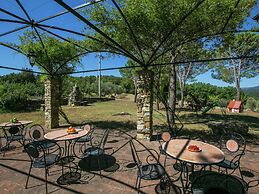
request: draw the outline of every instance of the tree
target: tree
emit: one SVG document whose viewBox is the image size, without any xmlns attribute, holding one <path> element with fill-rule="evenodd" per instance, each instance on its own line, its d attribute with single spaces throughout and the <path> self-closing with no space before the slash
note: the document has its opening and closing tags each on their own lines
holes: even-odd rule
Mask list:
<svg viewBox="0 0 259 194">
<path fill-rule="evenodd" d="M 196 76 L 201 74 L 207 71 L 208 70 L 207 63 L 198 63 L 188 62 L 190 63 L 179 64 L 177 67 L 176 72 L 179 84 L 181 98 L 180 99 L 180 107 L 183 107 L 184 100 L 185 86 L 188 80 L 189 81 L 193 81 Z M 197 43 L 191 43 L 182 47 L 180 51 L 182 53 L 181 55 L 181 59 L 179 59 L 183 61 L 187 58 L 188 59 L 198 60 L 196 59 L 204 58 L 205 54 L 205 49 L 202 48 L 202 45 L 198 45 Z"/>
<path fill-rule="evenodd" d="M 120 0 L 118 4 L 105 3 L 103 4 L 95 4 L 95 8 L 88 9 L 86 13 L 90 13 L 91 20 L 107 35 L 118 43 L 119 45 L 97 33 L 93 33 L 95 38 L 103 39 L 103 43 L 96 43 L 94 47 L 100 49 L 100 48 L 109 50 L 111 52 L 118 53 L 130 58 L 145 69 L 149 68 L 155 64 L 158 64 L 162 58 L 166 59 L 167 64 L 173 64 L 168 66 L 169 92 L 168 101 L 169 121 L 174 123 L 174 116 L 176 100 L 176 64 L 178 52 L 176 52 L 182 44 L 188 40 L 194 39 L 198 37 L 197 41 L 204 42 L 205 39 L 211 39 L 211 37 L 207 38 L 201 38 L 208 34 L 218 33 L 226 29 L 231 30 L 236 29 L 248 14 L 250 9 L 256 2 L 256 0 L 240 1 L 237 7 L 233 0 L 224 0 L 220 1 L 214 0 L 203 1 L 181 0 L 162 0 L 164 1 L 150 0 L 143 1 L 135 0 Z M 116 9 L 114 7 L 120 7 L 121 11 Z M 231 20 L 226 19 L 231 15 Z"/>
<path fill-rule="evenodd" d="M 247 56 L 258 56 L 259 52 L 259 34 L 251 33 L 243 33 L 232 36 L 225 37 L 224 41 L 221 47 L 217 51 L 217 55 L 225 57 L 245 57 L 240 59 L 233 59 L 229 61 L 216 63 L 211 77 L 222 80 L 228 83 L 234 83 L 236 90 L 236 100 L 240 100 L 240 83 L 242 78 L 251 78 L 259 75 L 259 57 L 255 58 L 244 58 Z"/>
<path fill-rule="evenodd" d="M 80 56 L 81 50 L 76 47 L 75 45 L 68 42 L 63 42 L 53 37 L 42 34 L 40 36 L 41 38 L 32 32 L 26 31 L 20 38 L 20 45 L 16 45 L 25 53 L 33 53 L 36 59 L 35 64 L 37 66 L 44 72 L 48 74 L 46 78 L 45 85 L 45 118 L 47 127 L 53 128 L 59 126 L 59 116 L 61 97 L 63 73 L 67 73 L 72 71 L 80 62 Z M 72 38 L 70 41 L 73 42 Z M 46 91 L 48 93 L 46 96 Z"/>
<path fill-rule="evenodd" d="M 136 71 L 139 69 L 137 68 L 128 68 L 124 69 L 120 69 L 120 73 L 123 77 L 128 78 L 129 78 L 133 81 L 134 87 L 134 102 L 136 102 L 137 98 L 137 79 L 138 79 Z M 128 61 L 126 65 L 126 66 L 131 67 L 138 65 L 134 62 L 135 61 L 129 60 Z"/>
</svg>

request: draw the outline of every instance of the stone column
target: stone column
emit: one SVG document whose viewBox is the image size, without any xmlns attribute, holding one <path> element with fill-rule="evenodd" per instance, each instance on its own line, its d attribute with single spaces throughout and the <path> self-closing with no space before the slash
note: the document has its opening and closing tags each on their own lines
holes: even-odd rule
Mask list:
<svg viewBox="0 0 259 194">
<path fill-rule="evenodd" d="M 153 132 L 152 126 L 153 124 L 152 116 L 153 112 L 153 83 L 154 75 L 153 71 L 147 70 L 142 70 L 137 72 L 138 73 L 137 90 L 137 139 L 150 139 L 151 136 Z"/>
<path fill-rule="evenodd" d="M 60 97 L 60 83 L 61 83 L 59 78 L 50 78 L 45 81 L 45 126 L 49 129 L 54 128 L 59 126 L 59 115 Z"/>
</svg>

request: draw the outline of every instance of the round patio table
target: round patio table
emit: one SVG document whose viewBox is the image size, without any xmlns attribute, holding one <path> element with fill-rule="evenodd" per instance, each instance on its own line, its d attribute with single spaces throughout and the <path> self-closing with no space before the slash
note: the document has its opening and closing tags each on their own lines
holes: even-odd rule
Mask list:
<svg viewBox="0 0 259 194">
<path fill-rule="evenodd" d="M 16 122 L 8 122 L 0 123 L 0 129 L 5 130 L 7 130 L 12 127 L 18 127 L 22 128 L 20 129 L 20 133 L 23 133 L 23 130 L 25 126 L 30 124 L 34 122 L 33 121 L 25 120 L 21 120 L 20 122 L 20 120 Z M 2 150 L 2 138 L 0 138 L 0 147 Z"/>
<path fill-rule="evenodd" d="M 186 182 L 184 187 L 183 178 L 181 174 L 181 180 L 183 187 L 184 190 L 187 189 L 188 181 L 188 168 L 187 163 L 191 164 L 192 166 L 192 170 L 194 165 L 200 165 L 204 166 L 211 165 L 219 163 L 223 161 L 225 157 L 223 151 L 222 151 L 218 148 L 210 144 L 201 141 L 186 139 L 174 139 L 167 142 L 166 142 L 162 144 L 162 148 L 166 153 L 168 155 L 180 161 L 183 169 L 187 170 L 186 175 Z M 191 145 L 199 147 L 199 151 L 189 151 L 188 147 L 190 146 Z"/>
<path fill-rule="evenodd" d="M 87 135 L 90 130 L 81 129 L 77 129 L 76 127 L 76 132 L 71 134 L 69 134 L 67 133 L 67 129 L 63 129 L 49 132 L 44 135 L 44 138 L 50 140 L 59 141 L 63 141 L 65 142 L 64 155 L 60 160 L 61 160 L 61 165 L 67 164 L 68 162 L 69 166 L 69 172 L 66 173 L 61 175 L 58 179 L 57 182 L 59 184 L 70 184 L 74 182 L 77 182 L 81 177 L 81 175 L 78 171 L 74 172 L 72 171 L 76 168 L 70 166 L 70 163 L 73 162 L 74 158 L 72 150 L 72 141 L 76 139 L 80 138 L 86 135 Z"/>
<path fill-rule="evenodd" d="M 18 121 L 14 123 L 12 122 L 8 122 L 2 123 L 0 124 L 0 128 L 10 127 L 15 126 L 23 126 L 23 127 L 27 125 L 32 123 L 34 121 L 20 120 L 22 121 Z"/>
<path fill-rule="evenodd" d="M 222 151 L 218 148 L 210 144 L 203 142 L 195 140 L 185 139 L 174 139 L 167 142 L 163 143 L 162 147 L 165 152 L 170 156 L 176 159 L 181 161 L 186 162 L 193 164 L 204 165 L 210 165 L 219 163 L 223 161 L 225 157 L 223 151 Z M 195 152 L 189 151 L 187 147 L 191 145 L 195 145 L 199 147 L 201 151 Z"/>
</svg>

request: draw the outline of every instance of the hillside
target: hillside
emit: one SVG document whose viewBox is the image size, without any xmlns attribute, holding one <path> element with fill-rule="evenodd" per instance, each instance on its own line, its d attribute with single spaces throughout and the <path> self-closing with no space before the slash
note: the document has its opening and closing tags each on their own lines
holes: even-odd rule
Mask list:
<svg viewBox="0 0 259 194">
<path fill-rule="evenodd" d="M 254 87 L 242 88 L 243 91 L 247 94 L 254 97 L 259 98 L 259 86 Z"/>
</svg>

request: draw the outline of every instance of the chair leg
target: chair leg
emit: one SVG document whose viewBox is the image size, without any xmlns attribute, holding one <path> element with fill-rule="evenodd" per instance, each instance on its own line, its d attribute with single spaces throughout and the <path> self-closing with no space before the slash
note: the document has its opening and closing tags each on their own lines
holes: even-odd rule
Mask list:
<svg viewBox="0 0 259 194">
<path fill-rule="evenodd" d="M 138 186 L 137 187 L 138 193 L 140 193 L 140 190 L 141 178 L 139 178 Z"/>
<path fill-rule="evenodd" d="M 98 155 L 98 165 L 100 174 L 100 178 L 102 178 L 101 168 L 100 163 L 100 155 Z"/>
<path fill-rule="evenodd" d="M 27 178 L 26 182 L 25 189 L 27 189 L 27 187 L 30 175 L 32 167 L 32 162 L 30 166 L 30 167 Z"/>
<path fill-rule="evenodd" d="M 138 175 L 135 183 L 135 187 L 137 190 L 138 187 L 139 179 Z"/>
<path fill-rule="evenodd" d="M 48 193 L 47 182 L 47 176 L 48 172 L 47 171 L 49 170 L 45 169 L 45 182 L 46 194 Z"/>
<path fill-rule="evenodd" d="M 243 175 L 241 170 L 240 166 L 238 167 L 240 175 L 243 181 L 244 181 Z"/>
</svg>

